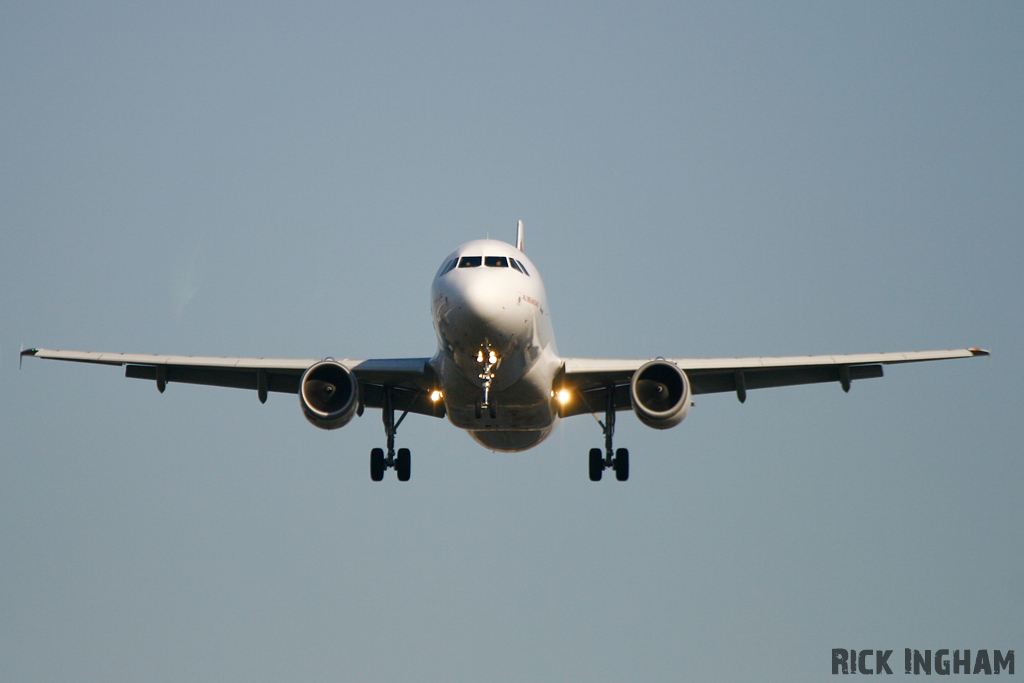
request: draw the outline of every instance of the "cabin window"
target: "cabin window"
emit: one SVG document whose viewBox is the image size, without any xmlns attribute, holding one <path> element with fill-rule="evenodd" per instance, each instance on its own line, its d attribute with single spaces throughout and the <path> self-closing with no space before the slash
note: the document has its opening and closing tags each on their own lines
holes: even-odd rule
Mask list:
<svg viewBox="0 0 1024 683">
<path fill-rule="evenodd" d="M 459 262 L 458 267 L 461 268 L 472 268 L 481 266 L 482 262 L 482 257 L 478 256 L 463 256 Z"/>
<path fill-rule="evenodd" d="M 485 266 L 490 267 L 508 267 L 508 263 L 506 257 L 502 256 L 488 256 L 484 258 L 484 262 Z"/>
</svg>

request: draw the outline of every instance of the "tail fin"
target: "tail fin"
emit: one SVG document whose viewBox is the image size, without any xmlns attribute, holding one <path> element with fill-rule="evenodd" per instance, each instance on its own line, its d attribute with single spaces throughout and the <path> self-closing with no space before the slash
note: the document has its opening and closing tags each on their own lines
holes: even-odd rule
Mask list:
<svg viewBox="0 0 1024 683">
<path fill-rule="evenodd" d="M 516 246 L 517 249 L 522 252 L 523 251 L 524 231 L 524 225 L 522 220 L 519 220 L 518 223 Z"/>
</svg>

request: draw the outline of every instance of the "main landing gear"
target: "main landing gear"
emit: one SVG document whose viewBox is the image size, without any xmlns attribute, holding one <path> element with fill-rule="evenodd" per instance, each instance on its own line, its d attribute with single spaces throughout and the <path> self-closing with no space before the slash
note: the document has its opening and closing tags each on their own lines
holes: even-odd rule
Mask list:
<svg viewBox="0 0 1024 683">
<path fill-rule="evenodd" d="M 615 421 L 614 386 L 607 386 L 607 393 L 606 417 L 604 423 L 600 422 L 605 436 L 605 453 L 599 448 L 592 448 L 589 453 L 589 480 L 596 482 L 602 479 L 603 471 L 610 468 L 614 470 L 617 481 L 627 481 L 629 474 L 629 452 L 626 448 L 613 449 L 613 440 Z"/>
<path fill-rule="evenodd" d="M 387 441 L 387 456 L 383 448 L 375 448 L 371 450 L 370 459 L 370 476 L 373 481 L 378 482 L 383 480 L 385 469 L 395 468 L 399 481 L 409 481 L 411 472 L 411 454 L 409 449 L 401 448 L 396 451 L 394 445 L 397 428 L 409 412 L 404 411 L 396 423 L 394 416 L 394 411 L 392 403 L 392 395 L 390 387 L 384 387 L 384 393 L 382 415 Z"/>
</svg>

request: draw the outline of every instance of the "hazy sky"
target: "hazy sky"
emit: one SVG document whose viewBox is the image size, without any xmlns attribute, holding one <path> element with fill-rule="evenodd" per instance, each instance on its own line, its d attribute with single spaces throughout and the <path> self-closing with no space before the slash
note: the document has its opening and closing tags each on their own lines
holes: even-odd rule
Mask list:
<svg viewBox="0 0 1024 683">
<path fill-rule="evenodd" d="M 0 8 L 0 680 L 19 681 L 831 681 L 831 648 L 893 649 L 892 669 L 902 676 L 902 649 L 1024 649 L 1024 397 L 1024 7 L 1019 3 L 636 4 L 324 3 L 7 3 Z M 633 453 L 629 483 L 587 481 L 586 450 L 602 444 L 601 428 L 587 415 L 564 421 L 548 441 L 526 454 L 491 454 L 444 421 L 409 416 L 397 438 L 414 453 L 411 483 L 369 481 L 369 451 L 385 441 L 377 410 L 332 433 L 308 425 L 294 397 L 172 384 L 165 394 L 117 369 L 29 360 L 17 371 L 19 346 L 185 354 L 302 357 L 430 356 L 436 347 L 428 309 L 428 284 L 445 255 L 462 242 L 485 236 L 513 240 L 517 219 L 526 221 L 526 249 L 546 281 L 562 355 L 612 357 L 777 355 L 987 347 L 993 358 L 895 367 L 845 393 L 832 384 L 698 398 L 684 424 L 660 433 L 621 413 L 616 442 Z"/>
</svg>

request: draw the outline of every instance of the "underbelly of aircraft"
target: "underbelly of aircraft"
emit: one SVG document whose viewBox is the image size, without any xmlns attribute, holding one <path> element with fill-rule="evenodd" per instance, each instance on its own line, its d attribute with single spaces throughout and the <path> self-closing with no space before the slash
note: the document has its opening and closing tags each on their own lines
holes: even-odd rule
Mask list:
<svg viewBox="0 0 1024 683">
<path fill-rule="evenodd" d="M 483 407 L 479 401 L 469 404 L 457 404 L 449 403 L 447 407 L 447 415 L 452 424 L 462 429 L 486 431 L 499 430 L 536 430 L 549 428 L 553 422 L 555 415 L 549 401 L 533 405 L 511 405 L 503 403 L 500 394 L 493 398 L 491 406 Z"/>
<path fill-rule="evenodd" d="M 514 452 L 522 451 L 532 448 L 548 437 L 554 427 L 554 423 L 544 429 L 532 430 L 470 430 L 469 433 L 471 437 L 483 446 L 493 451 Z"/>
</svg>

